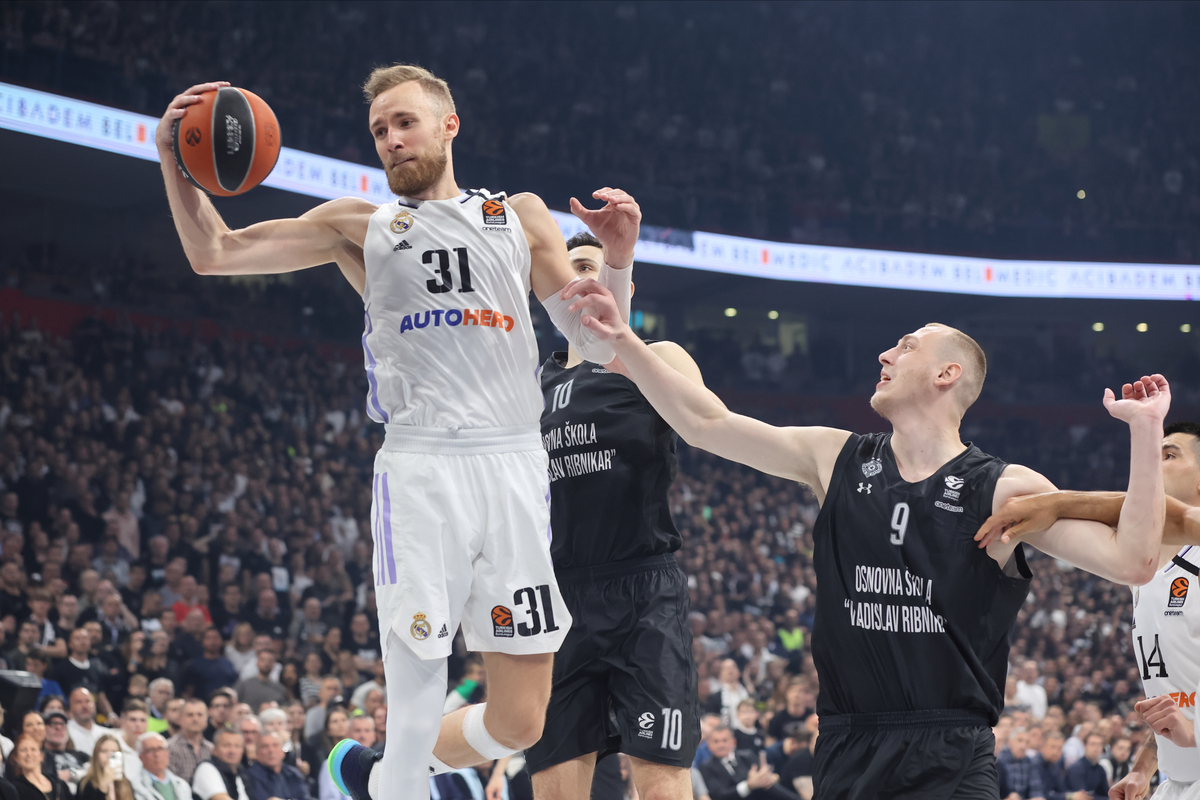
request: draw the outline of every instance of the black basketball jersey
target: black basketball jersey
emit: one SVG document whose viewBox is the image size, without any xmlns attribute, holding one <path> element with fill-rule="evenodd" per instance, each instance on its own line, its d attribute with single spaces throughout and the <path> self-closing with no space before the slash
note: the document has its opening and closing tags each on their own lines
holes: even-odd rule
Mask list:
<svg viewBox="0 0 1200 800">
<path fill-rule="evenodd" d="M 812 652 L 819 679 L 818 715 L 832 715 L 952 709 L 982 713 L 995 725 L 1002 707 L 1011 629 L 1029 588 L 1029 573 L 1020 545 L 1015 555 L 1021 578 L 1008 577 L 972 537 L 991 512 L 994 490 L 1006 463 L 971 446 L 924 481 L 909 484 L 899 475 L 888 433 L 851 436 L 837 459 L 825 502 L 814 526 L 814 565 L 819 586 Z"/>
<path fill-rule="evenodd" d="M 629 379 L 588 361 L 568 369 L 564 365 L 567 354 L 559 352 L 544 363 L 541 379 L 545 405 L 541 419 L 543 442 L 549 457 L 553 562 L 556 569 L 573 569 L 674 552 L 683 542 L 670 516 L 667 493 L 676 473 L 676 435 Z"/>
</svg>

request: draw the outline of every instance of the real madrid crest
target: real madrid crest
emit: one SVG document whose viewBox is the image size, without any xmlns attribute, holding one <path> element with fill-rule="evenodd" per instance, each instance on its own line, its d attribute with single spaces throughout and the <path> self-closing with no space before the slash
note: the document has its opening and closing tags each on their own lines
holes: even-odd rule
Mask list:
<svg viewBox="0 0 1200 800">
<path fill-rule="evenodd" d="M 414 621 L 410 628 L 410 632 L 415 639 L 420 640 L 426 640 L 431 634 L 432 628 L 425 615 L 421 613 L 414 614 Z"/>
<path fill-rule="evenodd" d="M 862 464 L 862 471 L 865 476 L 869 478 L 879 474 L 882 472 L 882 466 L 881 462 L 878 458 L 874 458 Z"/>
<path fill-rule="evenodd" d="M 389 225 L 390 230 L 394 233 L 399 234 L 407 233 L 413 226 L 415 221 L 411 214 L 406 211 L 402 211 L 393 218 Z"/>
</svg>

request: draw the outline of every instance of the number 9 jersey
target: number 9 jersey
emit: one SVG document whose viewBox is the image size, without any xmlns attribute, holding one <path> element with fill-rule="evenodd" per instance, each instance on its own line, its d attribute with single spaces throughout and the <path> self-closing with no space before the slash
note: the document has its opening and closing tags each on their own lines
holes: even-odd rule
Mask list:
<svg viewBox="0 0 1200 800">
<path fill-rule="evenodd" d="M 1147 699 L 1168 694 L 1188 719 L 1194 719 L 1195 693 L 1200 677 L 1200 596 L 1200 548 L 1188 546 L 1181 550 L 1148 584 L 1132 588 L 1134 601 L 1132 636 L 1133 650 Z M 1200 755 L 1195 748 L 1182 749 L 1165 737 L 1157 736 L 1159 769 L 1174 783 L 1187 783 L 1200 780 Z"/>
<path fill-rule="evenodd" d="M 520 222 L 503 194 L 490 195 L 486 190 L 473 190 L 449 200 L 419 201 L 403 197 L 379 207 L 370 219 L 364 246 L 365 269 L 363 350 L 368 381 L 367 415 L 377 422 L 445 429 L 537 426 L 543 405 L 537 378 L 538 353 L 529 312 L 531 254 Z"/>
</svg>

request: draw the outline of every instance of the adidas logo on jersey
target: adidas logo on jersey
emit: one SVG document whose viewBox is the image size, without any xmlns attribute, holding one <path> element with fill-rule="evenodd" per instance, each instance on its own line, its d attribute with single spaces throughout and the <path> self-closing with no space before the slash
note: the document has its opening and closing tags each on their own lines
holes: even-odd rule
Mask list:
<svg viewBox="0 0 1200 800">
<path fill-rule="evenodd" d="M 404 250 L 411 250 L 412 246 L 405 240 L 403 240 L 393 248 L 393 252 Z"/>
<path fill-rule="evenodd" d="M 437 638 L 442 639 L 440 638 L 445 638 L 449 636 L 448 629 L 446 625 L 447 624 L 443 624 L 439 633 L 438 634 Z"/>
</svg>

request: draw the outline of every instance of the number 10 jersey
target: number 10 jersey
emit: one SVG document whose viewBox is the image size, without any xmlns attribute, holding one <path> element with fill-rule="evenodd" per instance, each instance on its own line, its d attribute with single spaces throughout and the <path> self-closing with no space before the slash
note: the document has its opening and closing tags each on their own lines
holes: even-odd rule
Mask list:
<svg viewBox="0 0 1200 800">
<path fill-rule="evenodd" d="M 503 195 L 475 189 L 448 200 L 420 201 L 402 197 L 379 207 L 370 219 L 364 246 L 365 269 L 363 350 L 368 382 L 367 412 L 377 422 L 443 429 L 537 427 L 543 404 L 537 379 L 538 353 L 529 313 L 531 255 L 519 220 Z"/>
<path fill-rule="evenodd" d="M 1200 549 L 1190 546 L 1181 550 L 1148 584 L 1133 588 L 1134 603 L 1132 637 L 1133 652 L 1138 664 L 1146 697 L 1153 698 L 1165 694 L 1171 696 L 1186 718 L 1193 719 L 1197 685 L 1200 680 L 1200 597 L 1195 596 L 1200 592 Z M 1200 756 L 1194 748 L 1182 749 L 1163 736 L 1157 736 L 1159 767 L 1170 780 L 1185 783 L 1200 780 Z"/>
</svg>

